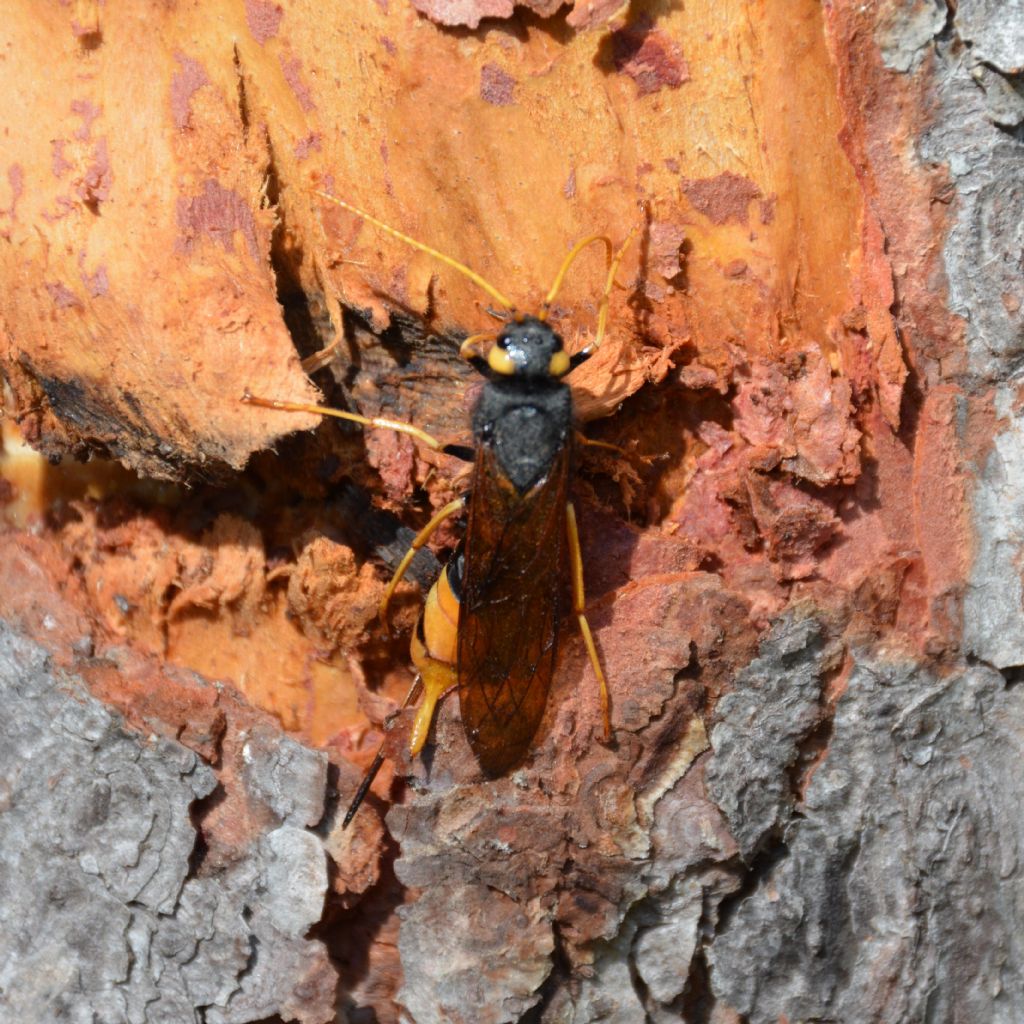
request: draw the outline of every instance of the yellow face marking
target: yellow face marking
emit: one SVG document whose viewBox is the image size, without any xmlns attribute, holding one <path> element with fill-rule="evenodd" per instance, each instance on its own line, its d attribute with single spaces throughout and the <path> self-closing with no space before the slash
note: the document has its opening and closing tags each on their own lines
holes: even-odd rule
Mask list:
<svg viewBox="0 0 1024 1024">
<path fill-rule="evenodd" d="M 516 371 L 516 366 L 508 352 L 496 345 L 490 351 L 488 355 L 488 365 L 494 372 L 506 375 L 513 375 Z"/>
<path fill-rule="evenodd" d="M 566 351 L 562 350 L 552 355 L 549 365 L 549 373 L 555 377 L 560 377 L 569 371 L 570 365 L 570 357 Z"/>
</svg>

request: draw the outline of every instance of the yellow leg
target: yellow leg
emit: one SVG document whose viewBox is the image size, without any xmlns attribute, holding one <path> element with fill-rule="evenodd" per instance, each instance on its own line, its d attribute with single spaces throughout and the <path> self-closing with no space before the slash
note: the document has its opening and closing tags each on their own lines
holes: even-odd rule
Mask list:
<svg viewBox="0 0 1024 1024">
<path fill-rule="evenodd" d="M 410 706 L 422 688 L 423 698 L 417 710 L 411 731 L 409 749 L 412 756 L 418 756 L 426 742 L 438 703 L 446 695 L 457 687 L 457 672 L 455 666 L 432 658 L 426 650 L 416 631 L 411 646 L 411 658 L 417 670 L 418 675 L 399 709 L 385 720 L 385 729 L 389 728 L 391 720 L 398 712 Z M 383 740 L 343 819 L 342 829 L 348 826 L 369 790 L 385 759 L 385 744 Z"/>
<path fill-rule="evenodd" d="M 442 522 L 454 513 L 465 507 L 466 497 L 461 497 L 449 503 L 436 513 L 426 525 L 414 538 L 409 548 L 396 570 L 381 600 L 379 610 L 379 617 L 386 629 L 388 628 L 387 611 L 390 600 L 398 584 L 401 580 L 415 555 L 426 543 Z"/>
<path fill-rule="evenodd" d="M 569 502 L 566 506 L 567 527 L 572 580 L 573 610 L 577 618 L 600 689 L 604 737 L 606 741 L 611 739 L 611 730 L 608 687 L 589 625 L 585 615 L 585 599 L 582 562 L 576 518 L 573 504 Z"/>
<path fill-rule="evenodd" d="M 424 696 L 418 708 L 410 736 L 410 754 L 415 757 L 419 755 L 427 740 L 438 702 L 457 686 L 457 674 L 454 666 L 431 659 L 427 657 L 418 665 L 424 690 Z"/>
<path fill-rule="evenodd" d="M 288 402 L 254 396 L 247 389 L 240 400 L 244 403 L 281 411 L 304 412 L 329 416 L 376 428 L 389 429 L 412 436 L 435 451 L 441 451 L 445 446 L 431 435 L 413 425 L 377 417 L 369 418 L 357 414 L 320 405 Z"/>
</svg>

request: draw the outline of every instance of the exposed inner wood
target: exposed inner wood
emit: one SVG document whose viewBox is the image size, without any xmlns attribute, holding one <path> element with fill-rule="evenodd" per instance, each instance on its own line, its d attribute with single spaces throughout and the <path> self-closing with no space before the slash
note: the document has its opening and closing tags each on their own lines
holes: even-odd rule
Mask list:
<svg viewBox="0 0 1024 1024">
<path fill-rule="evenodd" d="M 651 824 L 632 796 L 675 784 L 705 744 L 705 727 L 780 615 L 821 621 L 824 639 L 807 642 L 825 692 L 796 764 L 785 766 L 799 795 L 828 747 L 827 721 L 849 678 L 848 649 L 880 638 L 941 669 L 959 652 L 958 601 L 970 555 L 955 426 L 957 399 L 936 368 L 956 356 L 959 328 L 946 309 L 932 200 L 940 179 L 887 148 L 894 138 L 919 136 L 928 115 L 920 81 L 893 81 L 871 40 L 868 14 L 814 0 L 642 0 L 609 20 L 595 4 L 493 17 L 476 28 L 442 28 L 452 4 L 323 4 L 219 1 L 190 6 L 97 7 L 98 28 L 78 32 L 65 5 L 26 5 L 7 19 L 0 75 L 12 127 L 0 170 L 0 367 L 6 380 L 0 494 L 8 524 L 0 615 L 42 632 L 40 607 L 59 598 L 101 659 L 120 650 L 227 684 L 305 743 L 326 750 L 348 784 L 375 753 L 382 722 L 409 687 L 408 638 L 422 593 L 458 535 L 442 527 L 396 596 L 394 641 L 382 636 L 374 615 L 389 573 L 414 532 L 464 488 L 459 463 L 404 436 L 241 404 L 244 391 L 292 402 L 327 401 L 360 413 L 411 422 L 443 440 L 465 442 L 477 378 L 457 353 L 462 339 L 499 326 L 474 282 L 317 196 L 325 190 L 474 269 L 526 310 L 536 309 L 570 246 L 593 231 L 619 242 L 640 227 L 617 276 L 605 346 L 572 377 L 582 430 L 628 454 L 582 448 L 576 487 L 590 620 L 609 677 L 615 745 L 601 746 L 597 695 L 581 640 L 569 630 L 527 787 L 481 781 L 450 701 L 442 710 L 429 765 L 407 757 L 408 713 L 388 740 L 392 763 L 376 781 L 350 889 L 337 882 L 340 921 L 369 889 L 363 919 L 384 922 L 370 965 L 352 969 L 385 1020 L 400 985 L 394 908 L 432 883 L 422 862 L 397 884 L 380 815 L 395 800 L 393 824 L 426 844 L 435 794 L 458 782 L 464 795 L 443 806 L 455 835 L 478 815 L 511 850 L 531 842 L 533 815 L 566 813 L 585 841 L 570 878 L 561 873 L 572 842 L 566 825 L 503 892 L 530 909 L 529 929 L 558 922 L 564 970 L 584 969 L 618 924 L 614 914 Z M 597 245 L 573 265 L 551 316 L 572 351 L 593 336 L 606 269 Z M 145 728 L 138 690 L 105 674 L 101 695 Z M 185 686 L 158 713 L 183 729 L 194 709 Z M 397 786 L 394 773 L 416 778 L 430 798 Z M 607 871 L 608 896 L 579 895 Z"/>
</svg>

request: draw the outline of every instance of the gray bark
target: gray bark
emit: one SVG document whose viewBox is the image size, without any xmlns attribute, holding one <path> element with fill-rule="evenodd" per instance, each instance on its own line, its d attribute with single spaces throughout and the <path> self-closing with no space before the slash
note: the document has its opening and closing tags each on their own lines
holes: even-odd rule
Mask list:
<svg viewBox="0 0 1024 1024">
<path fill-rule="evenodd" d="M 25 1024 L 189 1024 L 241 1024 L 278 1013 L 314 1024 L 326 1019 L 300 983 L 326 960 L 322 944 L 304 936 L 321 915 L 327 883 L 326 857 L 320 839 L 303 826 L 321 818 L 324 758 L 289 741 L 252 745 L 249 793 L 272 810 L 278 825 L 259 838 L 237 862 L 207 877 L 189 867 L 197 839 L 189 809 L 216 789 L 216 776 L 198 756 L 178 743 L 127 729 L 120 717 L 91 697 L 77 678 L 54 669 L 44 651 L 0 622 L 0 702 L 4 709 L 0 772 L 0 1019 Z"/>
<path fill-rule="evenodd" d="M 453 1021 L 633 1024 L 638 1021 L 932 1024 L 1024 1021 L 1022 842 L 1024 708 L 1017 680 L 1024 661 L 1024 417 L 1018 395 L 1024 358 L 1020 297 L 1024 215 L 1024 8 L 1019 1 L 961 0 L 955 8 L 931 2 L 897 6 L 877 42 L 891 70 L 916 75 L 928 60 L 936 107 L 933 126 L 922 139 L 904 141 L 908 161 L 947 168 L 953 191 L 944 251 L 949 307 L 965 320 L 966 357 L 955 371 L 920 362 L 923 384 L 954 388 L 966 438 L 971 400 L 992 391 L 996 425 L 990 448 L 962 452 L 975 544 L 962 610 L 963 648 L 935 663 L 884 640 L 844 649 L 830 624 L 803 607 L 779 617 L 708 719 L 710 750 L 672 720 L 691 648 L 710 647 L 702 638 L 652 633 L 643 669 L 652 679 L 637 729 L 660 755 L 661 729 L 691 742 L 678 760 L 634 765 L 616 776 L 600 750 L 561 791 L 546 791 L 545 768 L 575 761 L 572 710 L 559 711 L 551 746 L 534 771 L 470 789 L 443 764 L 419 765 L 413 793 L 387 817 L 398 851 L 395 873 L 412 895 L 399 913 L 403 1012 L 418 1024 Z M 241 786 L 267 809 L 269 825 L 234 863 L 203 871 L 190 812 L 217 785 L 213 771 L 185 746 L 133 732 L 33 644 L 0 625 L 0 692 L 4 711 L 0 769 L 0 1010 L 5 1021 L 242 1024 L 275 1015 L 315 1023 L 334 1018 L 333 974 L 323 944 L 306 936 L 323 912 L 328 866 L 316 826 L 327 789 L 323 757 L 275 734 L 254 736 Z M 505 811 L 529 822 L 529 849 L 506 844 L 500 828 Z M 438 728 L 449 748 L 459 743 L 448 707 Z M 844 688 L 832 707 L 829 686 L 843 659 Z M 553 923 L 578 919 L 595 930 L 581 937 Z M 584 819 L 596 805 L 606 817 Z"/>
</svg>

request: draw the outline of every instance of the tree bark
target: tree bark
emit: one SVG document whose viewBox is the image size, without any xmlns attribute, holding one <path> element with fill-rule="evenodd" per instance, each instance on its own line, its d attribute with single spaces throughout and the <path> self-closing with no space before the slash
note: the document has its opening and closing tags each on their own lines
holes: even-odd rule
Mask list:
<svg viewBox="0 0 1024 1024">
<path fill-rule="evenodd" d="M 3 23 L 4 166 L 0 168 L 0 352 L 7 421 L 0 464 L 0 683 L 8 710 L 0 759 L 0 1009 L 18 1021 L 588 1022 L 1007 1021 L 1024 1020 L 1020 667 L 1024 665 L 1024 427 L 1021 415 L 1024 11 L 1019 4 L 732 0 L 713 3 L 418 0 L 329 5 L 249 0 L 127 5 L 14 2 Z M 546 715 L 528 761 L 503 779 L 483 776 L 448 700 L 421 759 L 407 756 L 410 711 L 385 736 L 390 762 L 348 831 L 337 822 L 411 680 L 407 633 L 458 531 L 442 529 L 398 592 L 393 640 L 374 621 L 387 576 L 415 532 L 461 489 L 458 463 L 399 435 L 243 405 L 242 393 L 333 404 L 465 442 L 477 378 L 457 355 L 464 336 L 495 329 L 486 295 L 464 276 L 329 202 L 333 194 L 476 270 L 524 309 L 536 309 L 573 242 L 598 231 L 618 245 L 637 227 L 612 293 L 606 344 L 571 378 L 582 430 L 626 450 L 583 449 L 576 472 L 590 618 L 611 686 L 614 741 L 603 744 L 596 688 L 581 639 L 566 629 Z M 593 338 L 606 271 L 596 247 L 574 264 L 551 316 L 572 350 Z"/>
</svg>

